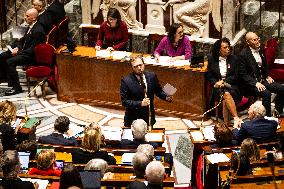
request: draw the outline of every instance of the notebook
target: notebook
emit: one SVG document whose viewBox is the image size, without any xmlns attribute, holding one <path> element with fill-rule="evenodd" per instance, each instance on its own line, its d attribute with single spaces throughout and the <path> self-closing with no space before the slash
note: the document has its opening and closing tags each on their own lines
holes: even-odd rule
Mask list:
<svg viewBox="0 0 284 189">
<path fill-rule="evenodd" d="M 28 121 L 21 127 L 26 128 L 32 128 L 34 126 L 38 125 L 38 124 L 40 121 L 38 118 L 35 117 L 28 119 Z"/>
<path fill-rule="evenodd" d="M 101 186 L 101 175 L 99 170 L 90 170 L 92 171 L 88 171 L 80 172 L 81 179 L 83 186 L 84 189 L 99 189 Z"/>
</svg>

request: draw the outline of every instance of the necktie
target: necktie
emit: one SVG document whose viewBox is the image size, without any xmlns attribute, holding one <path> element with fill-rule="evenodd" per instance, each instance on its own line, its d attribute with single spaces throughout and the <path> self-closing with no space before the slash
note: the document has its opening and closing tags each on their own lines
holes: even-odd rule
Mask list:
<svg viewBox="0 0 284 189">
<path fill-rule="evenodd" d="M 143 88 L 145 93 L 146 93 L 146 85 L 143 78 L 143 75 L 140 75 L 140 83 Z"/>
</svg>

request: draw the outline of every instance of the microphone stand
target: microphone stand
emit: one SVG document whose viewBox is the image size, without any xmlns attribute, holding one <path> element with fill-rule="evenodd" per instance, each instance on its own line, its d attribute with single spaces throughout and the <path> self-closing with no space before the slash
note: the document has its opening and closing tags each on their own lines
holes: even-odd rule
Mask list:
<svg viewBox="0 0 284 189">
<path fill-rule="evenodd" d="M 27 111 L 27 101 L 29 98 L 31 93 L 35 91 L 38 87 L 43 85 L 47 80 L 49 78 L 45 78 L 35 86 L 27 95 L 26 97 L 25 95 L 24 106 L 25 112 L 25 116 L 24 117 L 26 121 L 30 118 L 29 117 Z"/>
</svg>

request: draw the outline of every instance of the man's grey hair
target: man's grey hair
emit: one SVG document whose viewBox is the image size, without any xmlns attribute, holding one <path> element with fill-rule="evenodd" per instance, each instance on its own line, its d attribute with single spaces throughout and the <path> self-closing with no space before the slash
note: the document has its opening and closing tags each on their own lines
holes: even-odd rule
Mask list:
<svg viewBox="0 0 284 189">
<path fill-rule="evenodd" d="M 145 173 L 147 181 L 152 184 L 162 184 L 163 182 L 164 177 L 165 173 L 165 169 L 163 165 L 160 161 L 153 161 L 149 163 L 146 168 Z"/>
<path fill-rule="evenodd" d="M 101 176 L 102 179 L 108 168 L 108 164 L 105 160 L 101 159 L 93 159 L 89 161 L 86 165 L 84 169 L 85 170 L 100 170 Z"/>
<path fill-rule="evenodd" d="M 139 152 L 143 153 L 151 160 L 155 159 L 154 158 L 154 149 L 152 145 L 148 144 L 140 144 L 137 148 L 137 152 Z"/>
<path fill-rule="evenodd" d="M 146 166 L 153 160 L 149 159 L 147 155 L 141 152 L 136 152 L 133 157 L 132 160 L 133 170 L 136 176 L 136 177 L 140 178 L 144 178 Z"/>
<path fill-rule="evenodd" d="M 133 138 L 139 140 L 144 140 L 145 138 L 146 133 L 147 135 L 147 123 L 142 119 L 137 119 L 132 122 L 131 128 L 133 136 Z"/>
<path fill-rule="evenodd" d="M 265 116 L 266 114 L 266 110 L 264 106 L 263 106 L 261 101 L 256 101 L 255 103 L 251 105 L 252 111 L 254 112 L 255 116 L 255 118 L 260 118 Z"/>
</svg>

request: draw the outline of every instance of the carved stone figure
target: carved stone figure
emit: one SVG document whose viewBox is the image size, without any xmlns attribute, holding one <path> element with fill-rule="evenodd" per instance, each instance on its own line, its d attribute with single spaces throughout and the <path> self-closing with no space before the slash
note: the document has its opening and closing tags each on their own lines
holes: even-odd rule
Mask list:
<svg viewBox="0 0 284 189">
<path fill-rule="evenodd" d="M 143 24 L 137 21 L 136 16 L 136 1 L 138 0 L 103 0 L 101 5 L 101 0 L 95 0 L 94 2 L 93 0 L 92 10 L 94 19 L 97 15 L 98 11 L 98 6 L 102 11 L 102 15 L 103 13 L 104 20 L 106 20 L 107 14 L 109 8 L 114 8 L 118 9 L 121 15 L 123 22 L 124 20 L 128 27 L 128 28 L 133 29 L 143 29 Z"/>
<path fill-rule="evenodd" d="M 205 26 L 204 26 L 207 21 L 207 14 L 211 12 L 212 10 L 212 15 L 214 24 L 217 30 L 220 31 L 222 24 L 220 13 L 221 0 L 196 0 L 193 2 L 186 2 L 189 0 L 169 0 L 166 4 L 161 7 L 165 10 L 168 5 L 172 6 L 173 4 L 180 3 L 185 3 L 174 11 L 175 19 L 176 22 L 182 22 L 185 27 L 185 32 L 190 34 L 197 33 L 197 36 L 202 36 L 205 28 Z"/>
</svg>

